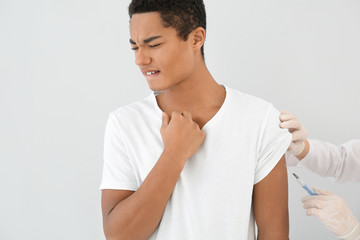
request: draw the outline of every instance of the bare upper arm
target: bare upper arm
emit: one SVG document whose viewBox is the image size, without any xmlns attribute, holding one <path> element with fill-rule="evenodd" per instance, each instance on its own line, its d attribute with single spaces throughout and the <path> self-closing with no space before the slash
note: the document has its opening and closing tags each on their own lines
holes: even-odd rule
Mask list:
<svg viewBox="0 0 360 240">
<path fill-rule="evenodd" d="M 266 234 L 274 235 L 281 233 L 281 236 L 277 235 L 278 239 L 288 239 L 289 229 L 288 202 L 288 192 L 287 169 L 284 155 L 270 173 L 261 181 L 254 186 L 253 205 L 255 218 L 258 226 L 259 236 L 260 236 L 266 232 Z"/>
<path fill-rule="evenodd" d="M 116 205 L 130 196 L 134 193 L 134 191 L 124 190 L 117 190 L 109 189 L 105 189 L 103 190 L 102 191 L 102 196 L 101 201 L 103 220 L 105 221 L 110 212 L 116 207 Z"/>
</svg>

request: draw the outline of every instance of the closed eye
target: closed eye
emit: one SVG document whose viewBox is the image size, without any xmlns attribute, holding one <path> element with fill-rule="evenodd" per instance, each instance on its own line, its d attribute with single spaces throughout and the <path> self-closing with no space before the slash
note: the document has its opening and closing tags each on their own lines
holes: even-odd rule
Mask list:
<svg viewBox="0 0 360 240">
<path fill-rule="evenodd" d="M 149 45 L 149 47 L 153 48 L 161 45 L 162 44 L 157 44 L 153 45 Z"/>
<path fill-rule="evenodd" d="M 160 43 L 161 44 L 149 45 L 150 48 L 154 48 L 159 46 L 162 44 Z M 132 47 L 131 49 L 135 51 L 136 49 L 137 51 L 138 47 Z"/>
</svg>

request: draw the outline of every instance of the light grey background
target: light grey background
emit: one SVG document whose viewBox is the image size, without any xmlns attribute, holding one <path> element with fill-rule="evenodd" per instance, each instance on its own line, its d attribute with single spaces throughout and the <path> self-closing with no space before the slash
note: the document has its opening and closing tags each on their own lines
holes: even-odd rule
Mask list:
<svg viewBox="0 0 360 240">
<path fill-rule="evenodd" d="M 108 114 L 116 108 L 145 97 L 150 93 L 146 83 L 136 66 L 128 41 L 129 37 L 127 7 L 129 1 L 61 0 L 6 1 L 0 0 L 0 182 L 2 191 L 0 201 L 0 239 L 58 240 L 91 240 L 104 239 L 102 231 L 99 184 L 101 179 L 103 133 Z M 310 132 L 309 136 L 337 144 L 359 137 L 360 103 L 360 26 L 360 2 L 356 0 L 336 0 L 230 1 L 206 0 L 208 27 L 205 49 L 207 66 L 218 82 L 262 98 L 273 103 L 279 109 L 286 109 L 296 114 Z M 313 217 L 306 217 L 300 199 L 307 194 L 290 175 L 289 178 L 290 218 L 290 239 L 336 239 Z M 303 169 L 289 169 L 289 175 L 293 170 L 311 185 L 327 189 L 342 196 L 356 215 L 360 217 L 360 201 L 359 184 L 337 184 L 314 175 Z"/>
</svg>

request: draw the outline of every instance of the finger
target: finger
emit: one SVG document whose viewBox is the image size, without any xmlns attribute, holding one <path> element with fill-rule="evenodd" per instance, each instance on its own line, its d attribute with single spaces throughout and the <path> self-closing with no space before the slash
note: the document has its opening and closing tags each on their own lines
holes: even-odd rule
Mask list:
<svg viewBox="0 0 360 240">
<path fill-rule="evenodd" d="M 335 195 L 335 194 L 326 190 L 317 188 L 313 188 L 314 191 L 320 195 L 331 196 Z"/>
<path fill-rule="evenodd" d="M 284 127 L 287 128 L 291 128 L 300 129 L 301 127 L 301 123 L 296 119 L 292 119 L 284 121 L 280 124 Z"/>
<path fill-rule="evenodd" d="M 303 203 L 303 208 L 305 209 L 309 209 L 314 208 L 321 209 L 325 207 L 326 206 L 325 202 L 318 199 L 312 199 L 309 201 L 305 201 L 304 205 Z"/>
<path fill-rule="evenodd" d="M 281 115 L 286 115 L 284 114 L 288 115 L 291 115 L 291 113 L 285 110 L 282 110 L 280 111 Z"/>
<path fill-rule="evenodd" d="M 199 130 L 202 131 L 200 128 L 200 126 L 194 121 L 192 121 L 192 126 L 194 130 L 199 131 Z"/>
<path fill-rule="evenodd" d="M 187 111 L 183 111 L 182 114 L 182 116 L 186 117 L 184 118 L 188 118 L 192 119 L 192 117 L 191 113 Z"/>
<path fill-rule="evenodd" d="M 303 203 L 303 204 L 313 201 L 320 201 L 327 202 L 331 200 L 334 196 L 322 195 L 310 195 L 312 196 L 307 196 L 301 199 Z"/>
<path fill-rule="evenodd" d="M 300 200 L 304 203 L 310 201 L 314 200 L 312 199 L 316 199 L 321 195 L 308 195 L 304 197 Z"/>
<path fill-rule="evenodd" d="M 280 120 L 282 121 L 286 121 L 294 119 L 296 119 L 293 115 L 287 114 L 282 114 L 284 115 L 280 115 Z"/>
<path fill-rule="evenodd" d="M 162 112 L 162 124 L 161 128 L 164 129 L 168 126 L 169 122 L 169 116 L 166 114 L 168 113 Z"/>
<path fill-rule="evenodd" d="M 301 141 L 301 142 L 305 141 L 306 137 L 306 135 L 303 131 L 299 130 L 301 131 L 296 131 L 292 132 L 292 140 L 293 142 L 297 141 Z"/>
<path fill-rule="evenodd" d="M 310 195 L 303 197 L 301 200 L 304 204 L 311 201 L 327 201 L 329 196 L 321 195 Z"/>
<path fill-rule="evenodd" d="M 295 115 L 289 114 L 283 114 L 281 115 L 280 116 L 280 120 L 282 121 L 286 121 L 290 120 L 297 119 Z"/>
<path fill-rule="evenodd" d="M 281 113 L 280 114 L 279 119 L 282 120 L 282 118 L 285 116 L 283 115 L 288 115 L 289 113 L 287 111 L 283 110 L 279 112 Z"/>
<path fill-rule="evenodd" d="M 296 119 L 290 119 L 292 120 L 287 120 L 281 123 L 280 126 L 280 127 L 285 128 L 299 130 L 301 127 L 302 126 L 300 122 Z"/>
<path fill-rule="evenodd" d="M 304 203 L 305 201 L 309 201 L 307 200 L 313 196 L 311 196 L 308 195 L 304 197 L 300 200 Z"/>
<path fill-rule="evenodd" d="M 322 211 L 321 209 L 314 208 L 310 208 L 312 209 L 308 209 L 306 212 L 306 215 L 309 216 L 314 216 L 320 218 Z"/>
<path fill-rule="evenodd" d="M 171 115 L 171 119 L 173 119 L 182 115 L 181 114 L 180 112 L 175 110 L 176 111 L 173 111 Z"/>
</svg>

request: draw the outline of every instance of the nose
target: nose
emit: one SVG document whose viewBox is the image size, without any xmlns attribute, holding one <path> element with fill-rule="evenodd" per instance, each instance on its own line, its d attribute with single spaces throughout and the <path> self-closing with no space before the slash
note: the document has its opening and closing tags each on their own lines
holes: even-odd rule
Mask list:
<svg viewBox="0 0 360 240">
<path fill-rule="evenodd" d="M 135 55 L 135 64 L 139 66 L 142 66 L 147 65 L 151 63 L 151 57 L 146 53 L 147 52 L 139 48 Z"/>
</svg>

